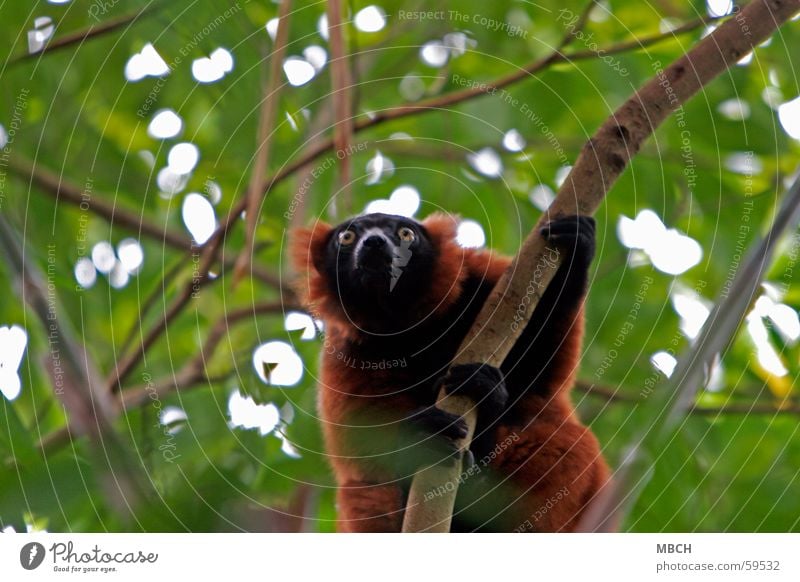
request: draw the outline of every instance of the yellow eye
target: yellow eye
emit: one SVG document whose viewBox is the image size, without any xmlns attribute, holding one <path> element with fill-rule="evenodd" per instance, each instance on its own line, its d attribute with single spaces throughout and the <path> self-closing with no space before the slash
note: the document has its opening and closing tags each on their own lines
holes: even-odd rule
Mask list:
<svg viewBox="0 0 800 582">
<path fill-rule="evenodd" d="M 340 245 L 346 246 L 351 244 L 355 241 L 356 237 L 355 233 L 350 230 L 346 230 L 339 233 L 338 237 L 338 241 Z"/>
<path fill-rule="evenodd" d="M 411 228 L 405 227 L 401 227 L 398 231 L 398 235 L 401 241 L 408 242 L 412 242 L 415 240 L 416 236 L 414 232 Z"/>
</svg>

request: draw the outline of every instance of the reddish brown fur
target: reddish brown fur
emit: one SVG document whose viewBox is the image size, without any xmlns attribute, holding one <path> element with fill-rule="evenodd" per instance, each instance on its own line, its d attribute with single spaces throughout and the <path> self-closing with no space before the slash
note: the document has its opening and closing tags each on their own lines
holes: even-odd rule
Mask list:
<svg viewBox="0 0 800 582">
<path fill-rule="evenodd" d="M 608 480 L 608 471 L 594 435 L 578 421 L 568 397 L 579 361 L 583 331 L 583 310 L 580 306 L 570 320 L 559 324 L 563 330 L 563 340 L 559 348 L 559 358 L 552 363 L 552 397 L 526 396 L 514 405 L 525 422 L 499 428 L 495 440 L 500 443 L 509 436 L 517 438 L 493 459 L 490 466 L 505 477 L 516 493 L 511 496 L 503 520 L 509 531 L 573 531 L 588 503 Z M 319 402 L 325 442 L 338 486 L 337 499 L 340 531 L 400 531 L 405 501 L 401 486 L 393 474 L 371 459 L 368 452 L 354 449 L 346 438 L 346 433 L 370 429 L 353 427 L 351 420 L 365 410 L 383 410 L 382 422 L 395 427 L 414 405 L 396 374 L 370 372 L 368 385 L 364 380 L 364 372 L 348 366 L 335 356 L 335 349 L 323 348 Z M 444 214 L 435 214 L 422 222 L 440 250 L 440 260 L 427 297 L 427 311 L 447 310 L 458 298 L 463 280 L 471 274 L 495 283 L 511 263 L 510 259 L 492 252 L 463 248 L 455 243 L 456 217 Z M 326 320 L 327 346 L 335 346 L 344 338 L 355 334 L 338 302 L 327 289 L 323 278 L 314 267 L 314 257 L 320 257 L 330 226 L 319 222 L 316 227 L 294 233 L 291 252 L 298 272 L 302 274 L 300 289 L 306 303 L 316 316 Z"/>
</svg>

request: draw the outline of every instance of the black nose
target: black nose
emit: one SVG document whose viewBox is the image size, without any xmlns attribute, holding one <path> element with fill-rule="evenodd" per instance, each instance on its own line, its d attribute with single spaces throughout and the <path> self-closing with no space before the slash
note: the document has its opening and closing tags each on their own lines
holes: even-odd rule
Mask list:
<svg viewBox="0 0 800 582">
<path fill-rule="evenodd" d="M 378 249 L 382 248 L 386 246 L 386 242 L 384 238 L 378 235 L 372 235 L 363 240 L 363 246 L 367 248 L 374 249 Z"/>
</svg>

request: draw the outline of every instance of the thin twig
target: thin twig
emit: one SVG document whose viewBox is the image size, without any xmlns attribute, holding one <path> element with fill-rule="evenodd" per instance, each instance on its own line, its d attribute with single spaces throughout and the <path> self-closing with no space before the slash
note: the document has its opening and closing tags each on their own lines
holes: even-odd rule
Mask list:
<svg viewBox="0 0 800 582">
<path fill-rule="evenodd" d="M 753 244 L 735 277 L 729 290 L 721 292 L 696 341 L 681 356 L 668 384 L 653 397 L 642 414 L 648 420 L 646 428 L 634 436 L 625 450 L 625 454 L 614 480 L 582 519 L 581 531 L 609 531 L 623 521 L 649 480 L 647 476 L 652 474 L 652 461 L 656 451 L 662 449 L 667 438 L 677 429 L 686 412 L 694 407 L 698 388 L 702 383 L 705 372 L 715 358 L 723 356 L 759 290 L 761 282 L 780 238 L 790 228 L 795 228 L 800 218 L 800 178 L 797 178 L 785 196 L 767 235 Z M 779 22 L 793 14 L 776 10 L 772 16 Z M 795 12 L 800 10 L 800 1 L 793 4 Z"/>
<path fill-rule="evenodd" d="M 185 391 L 201 385 L 215 382 L 216 378 L 209 377 L 204 371 L 204 364 L 210 359 L 232 325 L 246 321 L 253 317 L 300 309 L 295 303 L 277 302 L 262 302 L 248 307 L 240 308 L 224 313 L 212 326 L 211 331 L 196 356 L 190 360 L 176 373 L 154 381 L 143 386 L 132 387 L 118 393 L 116 405 L 112 410 L 117 413 L 145 403 L 148 399 L 161 398 L 179 388 Z M 69 443 L 71 435 L 68 427 L 63 427 L 43 436 L 37 446 L 47 454 Z"/>
<path fill-rule="evenodd" d="M 350 193 L 351 169 L 349 147 L 353 131 L 353 124 L 350 89 L 351 89 L 350 72 L 345 49 L 344 34 L 344 24 L 342 20 L 341 0 L 328 0 L 327 5 L 328 28 L 330 37 L 332 97 L 335 116 L 333 141 L 335 149 L 339 152 L 339 187 L 338 192 L 341 196 L 341 206 L 335 199 L 332 209 L 341 210 L 343 215 L 348 215 L 352 210 L 352 202 Z"/>
<path fill-rule="evenodd" d="M 162 278 L 162 282 L 165 286 L 154 287 L 140 303 L 138 315 L 135 322 L 131 326 L 128 332 L 120 343 L 120 353 L 125 353 L 131 348 L 139 332 L 141 332 L 142 324 L 148 312 L 162 299 L 166 289 L 166 285 L 170 285 L 186 266 L 185 261 L 181 259 L 176 261 L 170 268 L 166 270 Z"/>
<path fill-rule="evenodd" d="M 139 19 L 154 13 L 156 9 L 164 0 L 153 0 L 150 4 L 142 9 L 117 18 L 93 24 L 86 28 L 52 39 L 42 50 L 32 53 L 24 53 L 11 58 L 8 63 L 11 66 L 49 54 L 76 44 L 81 44 L 109 33 L 133 23 Z"/>
<path fill-rule="evenodd" d="M 443 95 L 377 112 L 373 117 L 355 123 L 354 131 L 360 131 L 384 122 L 430 111 L 440 110 L 483 95 L 492 94 L 517 82 L 537 74 L 558 63 L 569 63 L 596 58 L 601 54 L 610 55 L 646 47 L 697 29 L 711 21 L 723 17 L 702 17 L 688 23 L 672 31 L 640 39 L 636 39 L 611 45 L 603 49 L 578 51 L 573 53 L 565 53 L 555 50 L 546 56 L 531 62 L 519 69 L 490 82 L 482 83 L 478 86 L 447 93 Z"/>
<path fill-rule="evenodd" d="M 311 185 L 314 181 L 314 167 L 307 165 L 297 168 L 297 174 L 294 182 L 297 189 L 294 199 L 298 201 L 290 218 L 289 229 L 301 227 L 305 224 L 307 212 L 312 191 Z M 333 121 L 333 107 L 326 102 L 326 106 L 321 107 L 309 126 L 308 134 L 312 136 L 308 141 L 309 147 L 318 147 L 325 139 L 324 131 Z"/>
<path fill-rule="evenodd" d="M 8 166 L 12 173 L 34 185 L 57 201 L 63 201 L 86 212 L 90 212 L 112 224 L 153 240 L 169 247 L 184 251 L 196 250 L 190 238 L 165 226 L 160 226 L 145 218 L 143 214 L 139 214 L 115 204 L 111 204 L 105 201 L 116 197 L 111 194 L 92 189 L 84 189 L 46 169 L 39 164 L 35 166 L 28 160 L 16 155 L 8 161 Z M 280 289 L 280 281 L 278 276 L 259 266 L 253 266 L 252 272 L 255 278 L 268 285 Z M 232 267 L 235 259 L 226 257 L 222 264 L 227 267 Z"/>
<path fill-rule="evenodd" d="M 557 46 L 555 52 L 562 52 L 577 36 L 585 28 L 592 11 L 596 6 L 598 0 L 589 0 L 589 1 L 579 15 L 574 24 L 570 23 L 567 27 L 561 41 Z"/>
<path fill-rule="evenodd" d="M 222 239 L 214 238 L 208 241 L 200 258 L 200 263 L 192 281 L 187 283 L 159 320 L 144 336 L 141 342 L 137 345 L 137 349 L 117 362 L 107 381 L 108 388 L 112 391 L 121 390 L 121 385 L 143 357 L 145 352 L 154 344 L 169 325 L 182 311 L 187 304 L 195 297 L 200 288 L 210 280 L 209 274 L 210 266 L 214 261 Z"/>
<path fill-rule="evenodd" d="M 235 263 L 232 285 L 236 286 L 244 277 L 249 269 L 255 249 L 255 237 L 261 203 L 267 192 L 262 187 L 269 165 L 271 147 L 275 133 L 275 120 L 280 92 L 283 85 L 281 71 L 289 36 L 289 21 L 291 0 L 281 0 L 279 8 L 278 24 L 274 49 L 270 57 L 269 66 L 269 77 L 265 85 L 259 118 L 259 124 L 257 134 L 257 145 L 252 173 L 250 178 L 246 195 L 246 242 Z"/>
<path fill-rule="evenodd" d="M 727 18 L 727 15 L 721 15 L 717 16 L 705 15 L 681 25 L 669 31 L 648 36 L 641 38 L 637 38 L 613 44 L 606 48 L 600 48 L 596 50 L 586 49 L 565 55 L 565 60 L 569 62 L 588 59 L 605 55 L 613 55 L 639 49 L 647 48 L 654 45 L 698 29 L 702 27 Z"/>
<path fill-rule="evenodd" d="M 694 405 L 685 410 L 687 414 L 710 416 L 723 416 L 733 414 L 785 414 L 800 415 L 800 403 L 794 402 L 787 402 L 783 403 L 777 402 L 731 402 L 718 406 L 706 406 Z M 615 402 L 635 404 L 643 404 L 643 400 L 622 389 L 597 384 L 579 379 L 573 388 L 587 395 L 600 398 L 608 402 Z"/>
<path fill-rule="evenodd" d="M 73 429 L 89 437 L 90 451 L 95 461 L 105 494 L 111 506 L 123 516 L 144 501 L 146 495 L 127 448 L 116 433 L 111 422 L 114 414 L 112 398 L 103 388 L 101 377 L 91 357 L 74 335 L 68 317 L 63 317 L 57 298 L 45 291 L 53 282 L 46 282 L 43 273 L 30 259 L 30 252 L 26 253 L 19 235 L 0 213 L 0 244 L 10 272 L 18 281 L 20 294 L 40 323 L 50 351 L 45 361 L 47 372 L 51 378 L 53 391 L 59 398 L 68 414 L 68 424 L 65 430 Z"/>
<path fill-rule="evenodd" d="M 599 397 L 611 402 L 616 402 L 637 403 L 639 399 L 618 388 L 614 388 L 609 386 L 598 385 L 584 380 L 576 380 L 574 387 L 575 389 L 588 395 Z"/>
<path fill-rule="evenodd" d="M 297 306 L 279 302 L 266 302 L 247 307 L 237 309 L 223 315 L 212 325 L 211 330 L 197 355 L 184 365 L 174 378 L 171 376 L 150 386 L 137 388 L 131 388 L 122 392 L 123 406 L 128 407 L 136 406 L 155 395 L 161 398 L 178 388 L 185 390 L 198 385 L 212 382 L 206 371 L 206 365 L 222 341 L 228 334 L 232 325 L 239 323 L 260 315 L 280 313 L 297 308 Z"/>
<path fill-rule="evenodd" d="M 29 161 L 14 155 L 9 161 L 9 169 L 19 176 L 25 178 L 58 201 L 62 200 L 85 211 L 90 212 L 113 224 L 135 232 L 139 232 L 146 236 L 175 248 L 186 250 L 191 246 L 191 239 L 182 234 L 143 219 L 139 214 L 106 201 L 115 197 L 111 194 L 96 192 L 92 187 L 83 189 L 39 165 L 35 165 Z"/>
<path fill-rule="evenodd" d="M 786 405 L 774 404 L 759 404 L 733 403 L 717 407 L 701 406 L 695 406 L 686 411 L 691 414 L 710 416 L 721 416 L 735 414 L 741 414 L 748 415 L 752 414 L 775 415 L 785 414 L 800 415 L 800 404 L 795 403 Z"/>
</svg>

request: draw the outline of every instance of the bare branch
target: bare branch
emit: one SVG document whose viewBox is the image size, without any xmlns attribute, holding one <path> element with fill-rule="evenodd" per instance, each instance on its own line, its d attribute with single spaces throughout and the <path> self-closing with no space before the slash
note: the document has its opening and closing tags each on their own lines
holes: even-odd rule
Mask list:
<svg viewBox="0 0 800 582">
<path fill-rule="evenodd" d="M 112 194 L 95 191 L 85 191 L 75 184 L 38 165 L 34 166 L 31 162 L 16 155 L 9 160 L 9 169 L 19 177 L 35 185 L 43 192 L 54 198 L 57 202 L 62 201 L 98 216 L 111 224 L 148 238 L 167 246 L 184 251 L 192 251 L 193 243 L 188 236 L 170 229 L 166 225 L 160 226 L 147 219 L 142 215 L 105 200 L 116 199 Z M 270 286 L 280 288 L 279 277 L 259 266 L 253 266 L 253 274 L 257 279 Z M 235 260 L 227 257 L 224 262 L 225 267 L 233 266 Z"/>
<path fill-rule="evenodd" d="M 738 403 L 732 403 L 717 407 L 697 406 L 690 408 L 687 412 L 691 414 L 709 416 L 722 416 L 734 414 L 738 414 L 749 415 L 753 414 L 766 415 L 780 415 L 785 414 L 800 415 L 800 404 L 794 403 L 783 405 L 778 404 Z"/>
<path fill-rule="evenodd" d="M 212 381 L 205 370 L 207 364 L 222 341 L 228 334 L 232 325 L 255 317 L 259 315 L 282 313 L 296 308 L 297 306 L 280 302 L 267 302 L 235 310 L 225 314 L 213 325 L 204 343 L 196 356 L 186 363 L 176 375 L 154 383 L 152 386 L 133 388 L 123 391 L 121 396 L 124 408 L 137 406 L 154 395 L 160 398 L 167 395 L 178 388 L 182 390 Z"/>
<path fill-rule="evenodd" d="M 616 402 L 636 403 L 640 400 L 621 389 L 608 386 L 599 385 L 583 380 L 576 380 L 574 387 L 575 389 L 588 395 L 600 397 L 607 401 Z"/>
<path fill-rule="evenodd" d="M 308 164 L 303 167 L 296 168 L 297 175 L 295 181 L 298 192 L 296 196 L 297 203 L 290 220 L 289 229 L 303 226 L 305 223 L 308 205 L 311 194 L 311 190 L 310 185 L 312 184 L 314 168 Z M 309 127 L 308 133 L 314 137 L 310 138 L 309 147 L 315 148 L 324 142 L 325 138 L 323 131 L 332 123 L 333 115 L 333 106 L 326 106 L 321 108 L 313 119 Z"/>
<path fill-rule="evenodd" d="M 650 458 L 678 425 L 686 411 L 693 408 L 698 387 L 702 385 L 704 374 L 715 358 L 724 353 L 756 295 L 775 248 L 783 233 L 796 226 L 800 217 L 800 178 L 797 178 L 785 197 L 767 236 L 753 244 L 729 290 L 722 291 L 697 340 L 681 357 L 668 385 L 652 398 L 643 414 L 649 421 L 646 430 L 634 437 L 627 448 L 621 465 L 616 472 L 614 480 L 589 509 L 580 526 L 581 531 L 609 531 L 622 522 L 648 480 L 647 475 L 651 473 Z M 800 9 L 800 2 L 794 8 Z"/>
<path fill-rule="evenodd" d="M 563 36 L 561 41 L 554 52 L 562 52 L 564 48 L 570 45 L 577 35 L 580 32 L 584 29 L 592 12 L 595 8 L 598 0 L 590 0 L 581 12 L 574 24 L 571 24 Z"/>
<path fill-rule="evenodd" d="M 328 28 L 330 37 L 332 96 L 335 119 L 333 143 L 336 150 L 343 153 L 339 157 L 339 188 L 342 204 L 334 204 L 333 209 L 342 210 L 342 214 L 347 215 L 352 211 L 352 204 L 350 192 L 351 168 L 350 164 L 349 147 L 353 131 L 353 123 L 350 91 L 351 87 L 350 70 L 348 65 L 344 39 L 344 25 L 342 21 L 342 11 L 341 0 L 328 0 L 327 5 Z"/>
<path fill-rule="evenodd" d="M 76 44 L 82 46 L 85 41 L 89 41 L 134 23 L 148 15 L 153 14 L 156 8 L 162 4 L 163 0 L 152 0 L 150 4 L 142 9 L 120 17 L 93 24 L 86 28 L 54 39 L 47 44 L 43 49 L 34 53 L 24 53 L 10 59 L 8 65 L 12 66 L 25 61 L 36 59 L 44 55 L 49 54 Z"/>
<path fill-rule="evenodd" d="M 282 82 L 281 70 L 289 36 L 289 21 L 291 0 L 281 0 L 279 8 L 278 25 L 274 48 L 269 61 L 269 77 L 266 83 L 259 118 L 259 125 L 257 135 L 257 147 L 253 169 L 248 186 L 246 197 L 246 243 L 238 257 L 234 268 L 233 281 L 234 287 L 246 275 L 255 251 L 255 233 L 258 222 L 260 206 L 263 198 L 268 193 L 262 187 L 269 164 L 270 151 L 275 131 L 275 120 Z"/>
<path fill-rule="evenodd" d="M 197 273 L 192 280 L 185 285 L 159 320 L 145 335 L 134 351 L 117 362 L 106 383 L 109 390 L 114 391 L 121 390 L 121 385 L 143 357 L 146 351 L 154 344 L 169 325 L 183 310 L 196 295 L 200 288 L 210 280 L 209 273 L 210 266 L 214 262 L 221 239 L 217 238 L 209 241 L 204 248 L 206 252 L 201 255 Z"/>
<path fill-rule="evenodd" d="M 112 507 L 122 515 L 143 501 L 145 495 L 126 448 L 116 434 L 111 423 L 115 411 L 110 395 L 104 390 L 99 372 L 87 352 L 75 338 L 68 321 L 60 315 L 56 296 L 45 290 L 50 288 L 39 268 L 29 259 L 30 253 L 26 253 L 16 232 L 0 213 L 0 247 L 4 252 L 9 269 L 18 281 L 21 295 L 39 321 L 46 336 L 49 352 L 46 357 L 45 364 L 53 384 L 53 392 L 61 401 L 68 414 L 67 431 L 74 430 L 89 437 L 90 450 L 96 459 L 103 490 Z"/>
<path fill-rule="evenodd" d="M 577 61 L 598 58 L 600 54 L 611 55 L 646 47 L 673 38 L 677 35 L 695 30 L 720 17 L 707 17 L 694 20 L 670 32 L 611 45 L 595 51 L 587 50 L 566 54 L 557 49 L 545 57 L 532 61 L 520 69 L 480 86 L 468 88 L 378 112 L 372 117 L 355 123 L 355 131 L 360 131 L 387 121 L 445 108 L 479 97 L 490 94 L 537 74 L 559 63 L 572 63 Z"/>
<path fill-rule="evenodd" d="M 587 49 L 570 53 L 563 58 L 568 62 L 571 62 L 599 57 L 601 55 L 611 55 L 624 53 L 632 50 L 643 49 L 690 32 L 717 21 L 728 18 L 727 16 L 703 16 L 677 27 L 669 31 L 627 41 L 620 42 L 595 51 Z"/>
<path fill-rule="evenodd" d="M 783 403 L 779 401 L 771 402 L 740 402 L 727 402 L 719 406 L 705 406 L 693 405 L 684 411 L 688 414 L 707 416 L 723 416 L 733 414 L 779 415 L 783 414 L 800 415 L 800 403 L 789 401 Z M 608 402 L 618 402 L 634 404 L 643 404 L 643 400 L 634 396 L 627 391 L 609 386 L 599 385 L 583 380 L 578 380 L 573 388 L 587 395 L 600 398 Z"/>
<path fill-rule="evenodd" d="M 110 223 L 141 234 L 173 247 L 185 250 L 191 246 L 191 240 L 185 235 L 172 231 L 165 226 L 159 226 L 145 220 L 141 215 L 106 201 L 115 199 L 113 195 L 85 190 L 42 167 L 15 156 L 9 160 L 9 168 L 19 176 L 25 178 L 58 201 L 62 200 L 70 204 L 101 217 Z"/>
<path fill-rule="evenodd" d="M 151 384 L 135 387 L 119 392 L 112 410 L 115 414 L 123 410 L 141 405 L 151 398 L 161 398 L 179 388 L 185 390 L 216 381 L 204 372 L 205 364 L 212 356 L 231 326 L 248 320 L 257 316 L 280 313 L 301 308 L 293 303 L 277 302 L 266 302 L 236 309 L 224 314 L 216 321 L 198 354 L 190 360 L 176 373 L 155 381 Z M 46 452 L 51 452 L 69 443 L 71 436 L 68 426 L 44 436 L 37 445 Z"/>
</svg>

